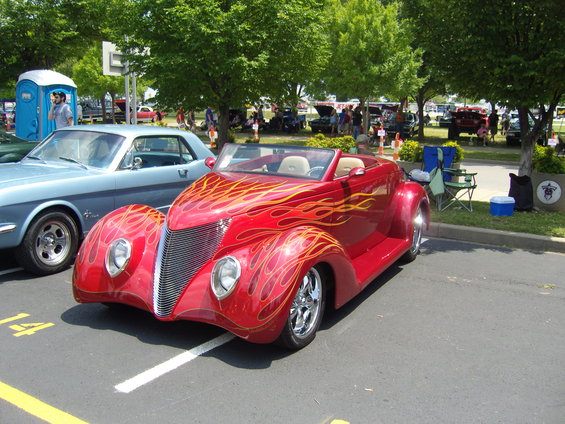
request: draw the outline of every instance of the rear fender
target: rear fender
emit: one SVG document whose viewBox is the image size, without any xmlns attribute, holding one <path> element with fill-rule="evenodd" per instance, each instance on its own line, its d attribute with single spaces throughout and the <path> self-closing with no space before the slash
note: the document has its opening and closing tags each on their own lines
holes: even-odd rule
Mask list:
<svg viewBox="0 0 565 424">
<path fill-rule="evenodd" d="M 412 234 L 412 229 L 413 225 L 412 220 L 417 210 L 421 205 L 425 219 L 425 228 L 427 229 L 429 225 L 430 210 L 429 201 L 426 192 L 420 184 L 414 182 L 406 181 L 397 185 L 396 190 L 394 194 L 394 198 L 389 207 L 394 216 L 391 227 L 390 237 L 409 240 Z"/>
</svg>

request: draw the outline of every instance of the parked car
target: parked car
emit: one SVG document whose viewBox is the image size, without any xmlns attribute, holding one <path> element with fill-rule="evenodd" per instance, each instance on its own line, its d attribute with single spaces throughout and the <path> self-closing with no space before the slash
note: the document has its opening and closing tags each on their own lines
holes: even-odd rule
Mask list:
<svg viewBox="0 0 565 424">
<path fill-rule="evenodd" d="M 511 118 L 509 129 L 506 135 L 506 142 L 507 146 L 521 145 L 521 130 L 520 125 L 519 118 Z M 547 145 L 547 133 L 548 132 L 544 131 L 537 140 L 537 144 L 542 145 Z M 534 122 L 531 118 L 529 122 L 531 128 L 534 124 Z"/>
<path fill-rule="evenodd" d="M 323 105 L 314 106 L 320 117 L 310 120 L 309 122 L 312 132 L 316 133 L 320 132 L 324 132 L 328 133 L 331 132 L 330 121 L 330 116 L 333 106 Z"/>
<path fill-rule="evenodd" d="M 415 259 L 419 251 L 423 228 L 428 224 L 429 206 L 427 195 L 420 184 L 405 181 L 402 170 L 393 162 L 379 157 L 346 154 L 336 149 L 314 148 L 292 145 L 230 144 L 224 146 L 211 172 L 200 179 L 178 196 L 166 215 L 153 208 L 137 204 L 123 207 L 103 217 L 84 240 L 75 263 L 72 285 L 75 299 L 80 303 L 97 302 L 127 304 L 150 312 L 162 321 L 193 320 L 217 325 L 253 343 L 269 343 L 275 341 L 291 349 L 299 349 L 311 342 L 320 324 L 326 303 L 339 308 L 361 291 L 382 272 L 398 260 L 409 262 Z"/>
<path fill-rule="evenodd" d="M 405 138 L 411 138 L 418 132 L 419 128 L 419 120 L 417 114 L 410 112 L 403 112 L 404 118 L 403 132 Z M 386 117 L 383 122 L 383 126 L 387 133 L 387 136 L 394 138 L 396 135 L 396 112 L 391 112 L 386 115 Z"/>
<path fill-rule="evenodd" d="M 485 109 L 476 107 L 458 107 L 455 112 L 452 112 L 451 124 L 448 130 L 448 139 L 457 139 L 461 133 L 467 133 L 471 135 L 475 135 L 483 122 L 488 129 L 488 117 Z"/>
<path fill-rule="evenodd" d="M 0 130 L 0 163 L 12 162 L 16 162 L 20 160 L 39 143 L 35 141 L 30 141 L 17 137 L 12 134 Z"/>
<path fill-rule="evenodd" d="M 116 208 L 133 203 L 141 203 L 158 209 L 166 209 L 180 192 L 211 169 L 203 162 L 213 155 L 195 135 L 187 132 L 160 127 L 117 125 L 91 125 L 67 127 L 53 132 L 18 163 L 0 165 L 0 248 L 15 249 L 18 262 L 27 271 L 41 275 L 58 272 L 70 264 L 83 237 L 101 217 Z"/>
<path fill-rule="evenodd" d="M 310 120 L 309 124 L 311 128 L 312 132 L 324 132 L 328 133 L 331 132 L 330 121 L 330 116 L 333 106 L 325 105 L 317 105 L 313 107 L 315 107 L 320 117 Z M 370 124 L 381 122 L 382 117 L 383 113 L 380 107 L 374 106 L 369 106 L 369 118 Z M 337 110 L 338 114 L 342 110 Z"/>
<path fill-rule="evenodd" d="M 150 106 L 142 105 L 138 107 L 136 116 L 138 122 L 155 122 L 156 120 L 157 111 Z M 120 109 L 120 120 L 125 120 L 124 116 L 126 108 L 125 101 L 124 99 L 120 99 L 115 101 L 116 106 Z M 160 112 L 162 117 L 166 116 L 164 112 Z"/>
</svg>

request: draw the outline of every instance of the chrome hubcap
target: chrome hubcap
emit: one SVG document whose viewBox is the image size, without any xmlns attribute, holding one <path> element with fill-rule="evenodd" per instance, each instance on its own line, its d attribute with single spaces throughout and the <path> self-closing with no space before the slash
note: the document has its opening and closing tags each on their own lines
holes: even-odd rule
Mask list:
<svg viewBox="0 0 565 424">
<path fill-rule="evenodd" d="M 45 223 L 38 232 L 35 244 L 35 251 L 36 255 L 41 262 L 49 266 L 57 265 L 65 260 L 69 252 L 70 246 L 70 230 L 64 225 L 57 221 L 51 221 Z"/>
<path fill-rule="evenodd" d="M 421 209 L 419 209 L 414 219 L 413 223 L 413 227 L 412 244 L 410 250 L 413 254 L 417 253 L 420 248 L 423 229 L 424 220 L 423 215 Z"/>
<path fill-rule="evenodd" d="M 316 269 L 312 268 L 308 272 L 302 281 L 299 289 L 294 299 L 290 312 L 290 319 L 292 330 L 295 336 L 302 338 L 307 337 L 313 330 L 317 322 L 320 311 L 322 297 L 321 286 L 321 279 L 320 275 Z"/>
</svg>

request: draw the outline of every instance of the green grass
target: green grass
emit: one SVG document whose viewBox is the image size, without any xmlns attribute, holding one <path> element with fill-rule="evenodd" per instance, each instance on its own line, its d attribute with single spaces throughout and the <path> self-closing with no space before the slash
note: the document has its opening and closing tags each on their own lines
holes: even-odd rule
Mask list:
<svg viewBox="0 0 565 424">
<path fill-rule="evenodd" d="M 494 216 L 490 214 L 490 202 L 485 202 L 473 201 L 473 212 L 469 212 L 464 209 L 454 209 L 452 207 L 444 211 L 440 212 L 435 208 L 435 204 L 431 202 L 432 210 L 431 217 L 431 221 L 455 225 L 467 226 L 541 235 L 565 238 L 565 212 L 548 212 L 539 210 L 530 212 L 516 212 L 511 216 Z"/>
</svg>

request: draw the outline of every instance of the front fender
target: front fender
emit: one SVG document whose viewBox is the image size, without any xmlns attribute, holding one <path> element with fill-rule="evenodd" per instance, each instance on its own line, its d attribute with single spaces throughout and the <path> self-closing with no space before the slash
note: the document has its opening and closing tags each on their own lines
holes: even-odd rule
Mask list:
<svg viewBox="0 0 565 424">
<path fill-rule="evenodd" d="M 77 256 L 73 271 L 73 291 L 75 298 L 78 302 L 120 302 L 151 311 L 153 272 L 157 248 L 165 217 L 160 211 L 143 205 L 130 205 L 116 210 L 102 218 L 90 231 L 82 244 Z M 106 270 L 105 261 L 109 245 L 118 238 L 125 238 L 132 244 L 132 255 L 123 272 L 112 279 Z"/>
<path fill-rule="evenodd" d="M 206 265 L 186 288 L 173 312 L 176 319 L 189 319 L 211 323 L 222 327 L 247 340 L 258 343 L 270 343 L 278 337 L 286 320 L 300 282 L 308 270 L 317 263 L 336 256 L 343 257 L 347 255 L 338 242 L 326 232 L 314 227 L 298 227 L 283 233 L 274 234 L 257 242 L 225 253 L 237 258 L 240 262 L 242 270 L 241 277 L 234 291 L 225 299 L 219 300 L 213 295 L 210 286 L 210 278 L 213 268 L 219 256 Z"/>
</svg>

